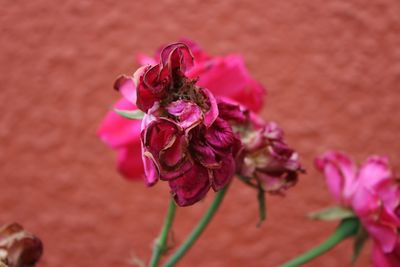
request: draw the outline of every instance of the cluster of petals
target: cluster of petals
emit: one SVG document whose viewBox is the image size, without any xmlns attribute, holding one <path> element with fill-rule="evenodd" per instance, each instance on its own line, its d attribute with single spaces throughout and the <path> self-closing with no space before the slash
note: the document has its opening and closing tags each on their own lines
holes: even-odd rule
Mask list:
<svg viewBox="0 0 400 267">
<path fill-rule="evenodd" d="M 256 114 L 243 106 L 228 99 L 219 99 L 218 105 L 220 112 L 220 116 L 232 124 L 234 131 L 242 142 L 242 147 L 240 152 L 237 157 L 238 166 L 237 171 L 240 176 L 247 181 L 257 186 L 261 186 L 264 191 L 274 194 L 281 194 L 290 187 L 296 184 L 299 173 L 303 172 L 298 155 L 293 149 L 288 146 L 284 140 L 284 134 L 281 128 L 274 122 L 265 122 Z"/>
<path fill-rule="evenodd" d="M 196 85 L 203 88 L 208 88 L 207 92 L 211 92 L 216 97 L 227 97 L 241 103 L 254 112 L 258 112 L 261 108 L 264 100 L 265 90 L 258 82 L 251 77 L 244 63 L 243 58 L 239 55 L 231 54 L 224 56 L 211 56 L 201 49 L 199 45 L 189 40 L 182 41 L 192 52 L 188 54 L 186 50 L 181 52 L 185 53 L 185 66 L 184 73 L 186 77 L 193 80 L 197 80 Z M 108 145 L 117 151 L 117 167 L 119 172 L 127 179 L 139 179 L 144 176 L 144 171 L 140 153 L 141 147 L 140 134 L 141 136 L 141 122 L 138 120 L 129 120 L 120 116 L 114 112 L 109 111 L 103 120 L 97 132 L 98 136 Z M 125 110 L 133 110 L 137 109 L 137 95 L 132 88 L 132 83 L 129 77 L 122 77 L 114 84 L 124 96 L 114 104 L 114 108 Z M 136 77 L 147 68 L 154 67 L 147 76 L 146 80 L 150 78 L 150 74 L 155 70 L 162 57 L 162 49 L 159 49 L 152 57 L 141 54 L 138 58 L 140 64 L 144 66 L 139 72 L 136 72 Z M 150 105 L 146 98 L 139 104 L 146 109 Z M 167 70 L 165 69 L 160 78 L 168 78 Z M 194 61 L 191 60 L 190 54 L 194 56 Z M 156 92 L 156 95 L 161 97 L 160 92 Z M 168 52 L 164 51 L 165 56 Z"/>
<path fill-rule="evenodd" d="M 197 78 L 191 78 L 187 73 L 194 65 L 194 57 L 189 47 L 183 43 L 176 43 L 166 46 L 161 50 L 158 63 L 144 66 L 138 69 L 132 77 L 122 76 L 115 82 L 115 88 L 121 92 L 124 97 L 145 113 L 140 130 L 142 158 L 146 183 L 150 186 L 155 184 L 159 180 L 167 181 L 178 205 L 183 206 L 191 205 L 203 198 L 210 188 L 218 191 L 227 185 L 236 171 L 236 155 L 240 148 L 240 141 L 233 132 L 229 123 L 220 116 L 216 98 L 207 88 L 197 85 Z"/>
<path fill-rule="evenodd" d="M 394 175 L 390 169 L 387 157 L 372 156 L 367 159 L 359 169 L 350 158 L 344 154 L 336 152 L 328 152 L 316 159 L 316 164 L 317 168 L 324 172 L 328 188 L 335 199 L 340 205 L 351 208 L 360 220 L 362 224 L 374 242 L 372 259 L 374 266 L 379 267 L 400 266 L 400 237 L 399 233 L 400 229 L 400 181 Z"/>
</svg>

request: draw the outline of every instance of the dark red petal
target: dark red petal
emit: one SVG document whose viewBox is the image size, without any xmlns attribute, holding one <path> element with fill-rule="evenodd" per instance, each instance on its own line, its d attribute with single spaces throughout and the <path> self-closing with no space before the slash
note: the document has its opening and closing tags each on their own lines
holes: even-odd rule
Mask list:
<svg viewBox="0 0 400 267">
<path fill-rule="evenodd" d="M 249 123 L 249 110 L 245 108 L 239 104 L 226 98 L 218 98 L 218 103 L 219 117 L 223 119 L 228 121 L 232 121 L 235 123 L 245 126 L 245 124 Z"/>
<path fill-rule="evenodd" d="M 198 44 L 191 40 L 187 39 L 181 39 L 180 42 L 181 42 L 188 46 L 194 57 L 194 59 L 197 64 L 210 59 L 210 57 Z"/>
<path fill-rule="evenodd" d="M 212 186 L 215 191 L 218 191 L 226 186 L 232 179 L 235 173 L 236 168 L 234 159 L 231 154 L 230 156 L 229 154 L 225 156 L 227 157 L 223 157 L 220 168 L 213 170 L 213 173 Z"/>
<path fill-rule="evenodd" d="M 176 179 L 169 182 L 170 187 L 173 195 L 176 202 L 179 206 L 186 206 L 191 205 L 195 203 L 204 198 L 206 194 L 210 188 L 210 182 L 209 175 L 207 169 L 196 164 L 184 175 Z"/>
<path fill-rule="evenodd" d="M 176 124 L 166 119 L 159 119 L 154 121 L 153 121 L 146 127 L 142 133 L 143 142 L 145 148 L 155 155 L 157 155 L 163 150 L 168 148 L 172 146 L 176 140 L 178 133 L 179 135 L 179 130 Z"/>
<path fill-rule="evenodd" d="M 214 123 L 211 127 L 207 129 L 205 136 L 206 139 L 208 143 L 217 148 L 225 148 L 229 147 L 233 144 L 235 140 L 235 136 L 231 127 L 228 122 L 219 118 L 217 118 Z"/>
<path fill-rule="evenodd" d="M 216 168 L 220 167 L 220 163 L 217 159 L 216 153 L 212 147 L 205 143 L 199 142 L 192 142 L 191 148 L 193 153 L 196 158 L 204 167 L 209 168 Z"/>
<path fill-rule="evenodd" d="M 183 73 L 192 67 L 194 63 L 193 60 L 193 56 L 188 46 L 182 43 L 174 43 L 165 47 L 161 52 L 161 62 L 162 66 L 168 66 L 169 70 L 171 71 L 176 68 L 179 67 L 180 71 Z"/>
</svg>

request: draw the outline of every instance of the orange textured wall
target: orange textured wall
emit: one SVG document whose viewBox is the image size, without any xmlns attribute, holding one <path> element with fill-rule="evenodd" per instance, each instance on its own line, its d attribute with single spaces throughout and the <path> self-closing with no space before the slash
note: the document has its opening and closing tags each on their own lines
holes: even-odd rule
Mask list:
<svg viewBox="0 0 400 267">
<path fill-rule="evenodd" d="M 45 244 L 45 254 L 39 267 L 60 266 L 132 266 L 129 262 L 134 255 L 144 259 L 149 258 L 152 241 L 158 232 L 167 205 L 168 193 L 164 183 L 148 190 L 143 184 L 124 181 L 115 171 L 115 154 L 96 138 L 95 130 L 104 115 L 119 95 L 110 88 L 117 74 L 133 72 L 137 67 L 134 56 L 138 52 L 151 53 L 162 44 L 186 37 L 197 41 L 212 54 L 242 53 L 252 74 L 268 87 L 269 93 L 263 112 L 265 118 L 277 121 L 286 131 L 288 142 L 298 150 L 308 171 L 297 186 L 289 191 L 286 197 L 268 197 L 268 221 L 260 228 L 256 228 L 257 214 L 256 196 L 252 190 L 235 181 L 219 213 L 196 246 L 178 266 L 251 266 L 274 266 L 323 240 L 335 227 L 334 223 L 309 222 L 304 216 L 307 212 L 332 204 L 321 177 L 313 168 L 313 157 L 329 148 L 349 151 L 359 161 L 371 153 L 388 154 L 394 167 L 400 168 L 400 14 L 399 0 L 351 1 L 296 0 L 222 1 L 195 0 L 185 1 L 66 1 L 37 0 L 33 1 L 1 0 L 0 19 L 1 40 L 0 45 L 0 223 L 17 221 L 42 238 Z M 178 245 L 210 202 L 211 193 L 206 201 L 190 208 L 179 209 L 174 229 L 174 240 Z M 346 242 L 308 266 L 346 266 L 351 256 L 351 242 Z M 357 266 L 369 266 L 368 246 Z"/>
</svg>

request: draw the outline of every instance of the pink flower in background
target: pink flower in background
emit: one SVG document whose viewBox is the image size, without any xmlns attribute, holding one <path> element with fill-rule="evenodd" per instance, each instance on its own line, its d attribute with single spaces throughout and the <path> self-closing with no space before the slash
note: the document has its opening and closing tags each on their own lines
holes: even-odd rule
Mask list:
<svg viewBox="0 0 400 267">
<path fill-rule="evenodd" d="M 391 171 L 386 157 L 373 156 L 368 158 L 358 170 L 355 165 L 346 155 L 336 152 L 327 152 L 316 160 L 316 165 L 320 170 L 324 172 L 328 187 L 332 194 L 339 203 L 352 209 L 360 220 L 362 224 L 374 242 L 373 262 L 375 266 L 381 267 L 388 266 L 400 266 L 400 248 L 399 244 L 400 218 L 400 185 L 399 180 L 395 177 Z"/>
<path fill-rule="evenodd" d="M 184 51 L 184 57 L 189 66 L 192 65 L 190 69 L 179 69 L 175 76 L 180 76 L 184 74 L 189 78 L 198 80 L 196 85 L 209 89 L 205 91 L 207 95 L 209 90 L 216 96 L 226 96 L 236 100 L 255 112 L 261 110 L 265 92 L 264 88 L 250 76 L 242 58 L 237 55 L 232 55 L 213 57 L 208 55 L 196 44 L 190 41 L 184 41 L 190 49 L 194 57 L 194 63 L 190 62 L 190 57 L 188 53 Z M 111 111 L 106 116 L 99 128 L 97 133 L 103 141 L 118 152 L 118 169 L 123 176 L 129 179 L 141 178 L 144 172 L 142 163 L 140 159 L 140 122 L 126 119 Z M 139 106 L 144 110 L 146 110 L 159 99 L 163 96 L 164 90 L 158 91 L 158 89 L 173 81 L 164 78 L 170 74 L 168 68 L 155 77 L 151 75 L 156 70 L 160 71 L 160 65 L 155 67 L 162 57 L 161 63 L 165 64 L 168 58 L 160 56 L 161 49 L 154 58 L 142 55 L 139 56 L 139 61 L 144 65 L 153 65 L 153 70 L 145 69 L 149 67 L 143 66 L 136 74 L 136 77 L 129 77 L 123 76 L 115 82 L 115 86 L 129 101 L 123 98 L 116 103 L 115 107 L 121 109 L 127 109 L 131 110 L 136 108 L 135 82 L 139 82 L 142 72 L 148 71 L 146 77 L 141 78 L 146 81 L 145 85 L 153 89 L 151 94 L 141 94 L 143 101 Z M 211 118 L 216 115 L 208 114 Z M 164 55 L 169 54 L 164 51 Z"/>
</svg>

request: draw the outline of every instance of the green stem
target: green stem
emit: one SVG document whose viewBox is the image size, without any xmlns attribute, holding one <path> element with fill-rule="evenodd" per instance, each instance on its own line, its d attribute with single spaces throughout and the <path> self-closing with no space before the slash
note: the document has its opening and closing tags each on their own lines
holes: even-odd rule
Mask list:
<svg viewBox="0 0 400 267">
<path fill-rule="evenodd" d="M 175 215 L 176 206 L 173 198 L 171 197 L 167 213 L 163 227 L 159 236 L 155 241 L 154 247 L 153 250 L 153 254 L 149 264 L 150 267 L 157 267 L 159 263 L 161 256 L 165 251 L 167 248 L 167 242 L 168 234 L 172 225 L 173 220 Z"/>
<path fill-rule="evenodd" d="M 345 239 L 356 234 L 357 230 L 359 226 L 359 222 L 356 218 L 344 219 L 337 228 L 335 232 L 324 242 L 318 246 L 312 249 L 298 257 L 282 265 L 281 267 L 294 267 L 299 266 L 325 253 L 331 249 L 336 245 Z"/>
<path fill-rule="evenodd" d="M 216 193 L 215 199 L 207 211 L 194 229 L 191 233 L 186 240 L 178 249 L 169 259 L 164 265 L 164 267 L 171 267 L 175 265 L 184 255 L 191 247 L 199 237 L 202 233 L 216 212 L 223 199 L 224 196 L 228 188 L 228 186 Z"/>
</svg>

